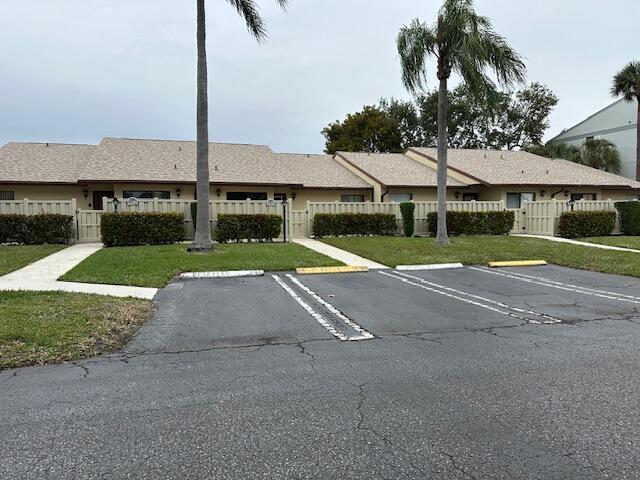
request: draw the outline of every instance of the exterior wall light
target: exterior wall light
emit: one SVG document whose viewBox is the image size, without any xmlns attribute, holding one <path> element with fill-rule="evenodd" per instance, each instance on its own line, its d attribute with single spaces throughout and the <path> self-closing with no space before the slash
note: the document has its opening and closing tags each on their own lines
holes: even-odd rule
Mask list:
<svg viewBox="0 0 640 480">
<path fill-rule="evenodd" d="M 217 197 L 220 197 L 222 193 L 221 189 L 219 188 L 217 188 L 215 194 L 216 192 Z"/>
<path fill-rule="evenodd" d="M 181 195 L 181 193 L 182 193 L 180 188 L 177 188 L 176 190 L 176 194 L 179 199 Z"/>
</svg>

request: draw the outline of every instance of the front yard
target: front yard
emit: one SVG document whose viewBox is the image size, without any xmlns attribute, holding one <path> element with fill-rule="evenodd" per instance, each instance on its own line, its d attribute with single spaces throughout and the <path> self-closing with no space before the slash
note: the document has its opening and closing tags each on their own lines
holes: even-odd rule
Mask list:
<svg viewBox="0 0 640 480">
<path fill-rule="evenodd" d="M 553 264 L 587 270 L 640 277 L 640 253 L 611 251 L 554 242 L 538 239 L 511 237 L 478 237 L 457 237 L 451 239 L 451 245 L 444 247 L 437 246 L 433 238 L 366 237 L 348 238 L 328 238 L 321 240 L 326 243 L 392 267 L 401 265 L 460 262 L 467 265 L 484 264 L 490 261 L 499 261 L 541 259 Z"/>
<path fill-rule="evenodd" d="M 21 245 L 19 246 L 0 246 L 0 276 L 19 269 L 40 259 L 66 248 L 66 245 Z"/>
<path fill-rule="evenodd" d="M 301 267 L 341 266 L 342 263 L 296 244 L 224 244 L 215 246 L 215 250 L 209 254 L 188 254 L 186 245 L 174 245 L 106 248 L 99 251 L 62 276 L 61 280 L 78 282 L 112 284 L 162 288 L 179 273 L 209 271 L 257 269 L 269 271 L 286 271 Z"/>
<path fill-rule="evenodd" d="M 611 246 L 627 248 L 640 250 L 640 236 L 608 236 L 606 237 L 592 237 L 579 239 L 583 241 Z"/>
<path fill-rule="evenodd" d="M 60 292 L 0 292 L 0 370 L 15 367 L 71 361 L 112 351 L 122 346 L 145 321 L 151 312 L 152 306 L 150 301 Z"/>
</svg>

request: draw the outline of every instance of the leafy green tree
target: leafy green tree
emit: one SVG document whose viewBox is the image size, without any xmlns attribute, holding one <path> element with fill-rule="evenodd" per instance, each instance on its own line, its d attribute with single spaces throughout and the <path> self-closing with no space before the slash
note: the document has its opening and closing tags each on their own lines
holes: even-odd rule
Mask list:
<svg viewBox="0 0 640 480">
<path fill-rule="evenodd" d="M 533 145 L 525 149 L 529 152 L 541 156 L 549 158 L 555 158 L 568 160 L 577 163 L 582 163 L 582 153 L 580 147 L 559 143 L 548 143 L 544 145 Z"/>
<path fill-rule="evenodd" d="M 333 122 L 324 128 L 322 132 L 326 140 L 325 151 L 330 154 L 340 151 L 360 151 L 373 153 L 388 152 L 399 152 L 403 150 L 401 129 L 398 121 L 376 106 L 365 106 L 362 111 L 352 114 L 348 114 L 345 120 Z"/>
<path fill-rule="evenodd" d="M 627 102 L 631 102 L 635 99 L 638 107 L 636 164 L 636 180 L 640 180 L 640 62 L 636 61 L 630 63 L 614 76 L 611 92 L 613 96 L 617 97 L 622 95 Z"/>
<path fill-rule="evenodd" d="M 205 0 L 196 0 L 197 8 L 197 142 L 196 167 L 197 217 L 195 238 L 189 251 L 196 252 L 206 252 L 212 250 L 212 242 L 209 219 L 209 187 L 210 183 L 209 170 L 209 133 L 208 110 L 208 80 L 206 46 L 206 27 Z M 266 39 L 266 31 L 263 19 L 259 13 L 257 3 L 253 0 L 226 0 L 245 21 L 248 31 L 259 41 Z M 275 0 L 284 9 L 290 0 Z"/>
<path fill-rule="evenodd" d="M 383 98 L 380 101 L 379 109 L 383 111 L 391 118 L 397 122 L 400 131 L 401 139 L 401 146 L 404 149 L 414 146 L 422 146 L 424 141 L 423 138 L 420 115 L 416 106 L 412 101 L 407 101 L 399 100 L 394 98 L 388 99 Z"/>
<path fill-rule="evenodd" d="M 423 91 L 427 76 L 427 60 L 433 56 L 437 61 L 437 77 L 439 81 L 437 121 L 438 125 L 437 145 L 438 149 L 437 170 L 438 198 L 438 224 L 436 240 L 441 245 L 448 244 L 446 217 L 447 153 L 448 146 L 447 123 L 449 115 L 448 106 L 448 81 L 453 72 L 458 73 L 473 94 L 481 96 L 495 90 L 495 84 L 487 74 L 487 70 L 493 71 L 499 83 L 506 86 L 519 82 L 524 82 L 526 69 L 522 59 L 506 40 L 495 32 L 489 19 L 476 13 L 472 0 L 444 0 L 435 24 L 430 26 L 416 19 L 409 25 L 402 27 L 397 40 L 397 46 L 401 62 L 403 84 L 413 94 Z"/>
<path fill-rule="evenodd" d="M 567 160 L 594 168 L 616 174 L 620 172 L 620 155 L 616 145 L 605 139 L 587 139 L 581 147 L 560 143 L 548 143 L 544 145 L 538 145 L 532 146 L 526 149 L 530 153 L 550 158 L 557 158 Z"/>
<path fill-rule="evenodd" d="M 493 92 L 491 97 L 474 95 L 464 83 L 449 93 L 448 143 L 450 148 L 513 149 L 539 144 L 549 126 L 549 115 L 558 102 L 558 98 L 549 88 L 539 83 L 533 84 L 515 93 L 505 92 Z M 425 146 L 435 146 L 437 142 L 437 112 L 438 94 L 436 90 L 416 98 L 420 115 L 420 122 Z"/>
<path fill-rule="evenodd" d="M 620 172 L 620 155 L 615 145 L 610 141 L 603 139 L 587 139 L 581 149 L 581 163 L 587 166 L 608 172 L 616 174 Z"/>
</svg>

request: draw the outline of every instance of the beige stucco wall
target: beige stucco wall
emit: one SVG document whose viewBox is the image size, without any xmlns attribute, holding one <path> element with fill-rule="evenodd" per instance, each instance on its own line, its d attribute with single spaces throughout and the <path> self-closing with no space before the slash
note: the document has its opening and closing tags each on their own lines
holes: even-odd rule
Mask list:
<svg viewBox="0 0 640 480">
<path fill-rule="evenodd" d="M 43 185 L 21 184 L 0 184 L 0 191 L 13 191 L 15 200 L 22 200 L 26 198 L 34 200 L 69 200 L 76 197 L 78 208 L 87 209 L 90 200 L 84 198 L 83 191 L 86 187 L 71 185 Z"/>
</svg>

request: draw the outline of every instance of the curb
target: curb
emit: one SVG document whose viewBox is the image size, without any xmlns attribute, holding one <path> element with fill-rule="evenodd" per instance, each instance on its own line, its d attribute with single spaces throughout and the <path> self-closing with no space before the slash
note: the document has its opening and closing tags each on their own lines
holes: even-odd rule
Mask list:
<svg viewBox="0 0 640 480">
<path fill-rule="evenodd" d="M 455 269 L 459 269 L 465 266 L 461 263 L 450 263 L 448 264 L 437 264 L 415 265 L 400 265 L 396 267 L 396 270 L 401 271 L 425 271 L 436 270 Z"/>
<path fill-rule="evenodd" d="M 225 271 L 203 272 L 191 272 L 180 274 L 179 278 L 183 280 L 202 279 L 229 278 L 251 277 L 264 276 L 265 272 L 262 270 L 245 270 L 243 271 Z"/>
<path fill-rule="evenodd" d="M 547 265 L 547 262 L 543 260 L 528 260 L 526 261 L 509 261 L 493 262 L 489 262 L 488 265 L 490 268 L 511 267 L 521 267 L 538 266 L 542 266 Z"/>
<path fill-rule="evenodd" d="M 297 268 L 296 273 L 301 275 L 322 274 L 348 273 L 365 272 L 369 272 L 369 267 L 361 266 L 343 266 L 339 267 L 323 267 L 301 268 Z"/>
</svg>

